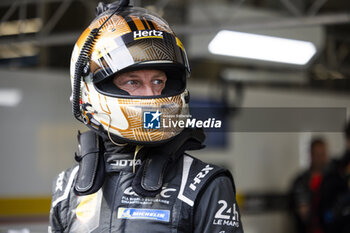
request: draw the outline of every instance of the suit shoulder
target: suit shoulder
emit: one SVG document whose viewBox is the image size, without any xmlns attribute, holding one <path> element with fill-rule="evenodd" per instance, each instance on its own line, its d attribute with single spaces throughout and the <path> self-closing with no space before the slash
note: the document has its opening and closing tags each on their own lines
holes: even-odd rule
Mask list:
<svg viewBox="0 0 350 233">
<path fill-rule="evenodd" d="M 53 182 L 52 189 L 52 208 L 56 206 L 59 203 L 67 199 L 75 181 L 77 173 L 79 168 L 78 166 L 73 166 L 75 167 L 70 168 L 59 173 L 55 178 Z"/>
</svg>

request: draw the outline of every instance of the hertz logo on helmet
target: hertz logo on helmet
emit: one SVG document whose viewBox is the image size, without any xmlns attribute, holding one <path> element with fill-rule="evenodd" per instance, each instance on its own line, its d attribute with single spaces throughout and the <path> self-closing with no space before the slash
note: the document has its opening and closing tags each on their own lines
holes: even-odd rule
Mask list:
<svg viewBox="0 0 350 233">
<path fill-rule="evenodd" d="M 152 30 L 141 30 L 137 31 L 134 31 L 133 36 L 134 34 L 134 40 L 148 38 L 163 38 L 163 33 L 162 31 Z"/>
</svg>

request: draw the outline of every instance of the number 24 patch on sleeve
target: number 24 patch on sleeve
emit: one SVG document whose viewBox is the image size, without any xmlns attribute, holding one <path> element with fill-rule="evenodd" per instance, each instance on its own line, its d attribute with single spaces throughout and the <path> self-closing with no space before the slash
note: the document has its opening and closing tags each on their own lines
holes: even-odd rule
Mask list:
<svg viewBox="0 0 350 233">
<path fill-rule="evenodd" d="M 220 206 L 215 215 L 213 223 L 214 225 L 218 225 L 225 226 L 223 225 L 230 226 L 239 227 L 239 212 L 238 212 L 236 203 L 234 203 L 232 207 L 228 206 L 227 202 L 224 200 L 219 200 L 218 203 Z"/>
</svg>

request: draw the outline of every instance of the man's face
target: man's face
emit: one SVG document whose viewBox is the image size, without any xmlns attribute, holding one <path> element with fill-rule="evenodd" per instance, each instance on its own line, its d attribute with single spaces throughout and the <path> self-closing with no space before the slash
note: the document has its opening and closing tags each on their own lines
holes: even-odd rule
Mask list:
<svg viewBox="0 0 350 233">
<path fill-rule="evenodd" d="M 166 75 L 163 71 L 157 70 L 138 70 L 136 71 L 132 71 L 123 73 L 114 77 L 113 83 L 119 88 L 127 92 L 133 96 L 147 96 L 160 95 L 165 86 L 167 79 Z"/>
<path fill-rule="evenodd" d="M 311 151 L 311 160 L 312 166 L 317 169 L 321 169 L 327 164 L 328 160 L 328 153 L 326 144 L 322 143 L 315 144 Z"/>
</svg>

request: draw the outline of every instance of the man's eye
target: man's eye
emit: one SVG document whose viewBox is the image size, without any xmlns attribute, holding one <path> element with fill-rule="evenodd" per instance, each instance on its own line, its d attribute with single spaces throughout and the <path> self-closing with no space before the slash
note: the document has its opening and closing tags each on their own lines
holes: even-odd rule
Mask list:
<svg viewBox="0 0 350 233">
<path fill-rule="evenodd" d="M 131 85 L 135 85 L 138 83 L 134 80 L 130 80 L 126 82 L 126 84 Z"/>
<path fill-rule="evenodd" d="M 157 79 L 158 80 L 153 80 L 153 84 L 160 85 L 158 84 L 162 84 L 165 82 L 163 80 Z"/>
</svg>

